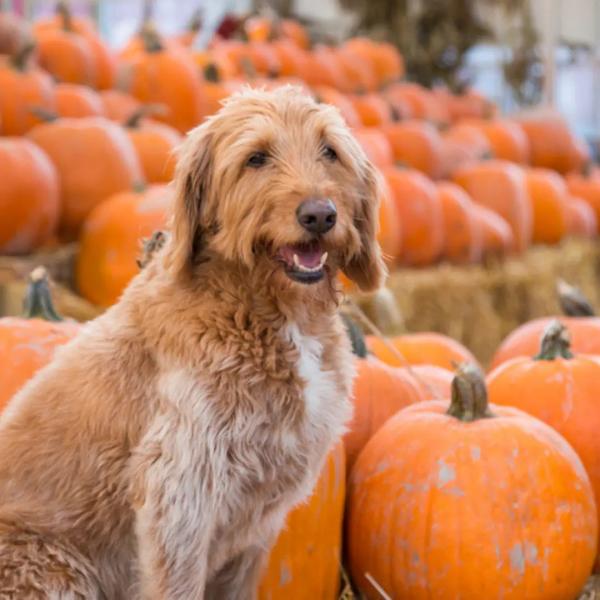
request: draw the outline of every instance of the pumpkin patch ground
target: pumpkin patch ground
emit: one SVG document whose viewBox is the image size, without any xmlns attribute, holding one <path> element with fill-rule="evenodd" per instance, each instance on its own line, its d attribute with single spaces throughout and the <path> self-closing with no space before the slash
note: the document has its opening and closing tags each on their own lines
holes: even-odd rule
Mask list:
<svg viewBox="0 0 600 600">
<path fill-rule="evenodd" d="M 356 160 L 371 162 L 368 180 L 378 200 L 376 236 L 388 274 L 383 289 L 366 294 L 338 266 L 345 257 L 333 256 L 324 271 L 330 295 L 337 300 L 353 352 L 352 415 L 341 438 L 330 448 L 314 491 L 289 514 L 265 564 L 257 595 L 260 600 L 600 600 L 600 133 L 597 111 L 585 108 L 600 106 L 600 89 L 592 84 L 600 36 L 593 28 L 595 0 L 581 0 L 576 10 L 549 3 L 542 18 L 534 2 L 523 0 L 448 1 L 344 0 L 323 7 L 311 0 L 256 2 L 256 12 L 226 11 L 212 23 L 209 10 L 227 2 L 144 2 L 143 11 L 125 10 L 125 2 L 0 1 L 0 419 L 8 417 L 13 397 L 99 314 L 111 309 L 142 268 L 148 275 L 170 241 L 179 148 L 191 130 L 211 118 L 232 95 L 248 87 L 272 90 L 286 85 L 339 113 L 352 132 L 360 157 L 332 145 L 328 129 L 314 143 L 315 160 L 305 156 L 307 168 L 350 169 Z M 255 150 L 261 162 L 230 163 L 226 176 L 274 177 L 275 185 L 287 185 L 299 202 L 315 192 L 302 188 L 306 173 L 276 173 L 271 137 Z M 214 219 L 189 242 L 196 250 L 223 227 Z M 200 201 L 204 182 L 189 179 L 184 190 Z M 211 178 L 213 165 L 208 154 L 196 158 Z M 236 132 L 235 144 L 244 145 L 246 124 Z M 311 373 L 299 377 L 298 385 L 315 385 Z M 206 219 L 206 202 L 189 213 Z M 352 216 L 361 234 L 364 216 Z M 260 252 L 260 235 L 249 254 Z M 338 213 L 336 227 L 347 227 Z"/>
</svg>

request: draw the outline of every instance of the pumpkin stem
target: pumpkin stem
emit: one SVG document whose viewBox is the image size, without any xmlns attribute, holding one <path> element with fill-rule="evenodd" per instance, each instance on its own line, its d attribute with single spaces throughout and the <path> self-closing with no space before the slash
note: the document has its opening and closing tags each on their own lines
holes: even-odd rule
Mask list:
<svg viewBox="0 0 600 600">
<path fill-rule="evenodd" d="M 141 106 L 132 113 L 131 116 L 127 118 L 123 125 L 127 128 L 138 128 L 143 118 L 150 115 L 164 115 L 167 113 L 167 109 L 163 104 L 153 103 L 151 104 L 146 104 Z"/>
<path fill-rule="evenodd" d="M 568 330 L 559 320 L 553 320 L 547 326 L 542 336 L 540 350 L 539 354 L 534 357 L 535 360 L 554 360 L 558 358 L 569 359 L 574 356 L 570 350 L 570 335 Z"/>
<path fill-rule="evenodd" d="M 11 56 L 10 61 L 13 67 L 20 71 L 24 71 L 27 67 L 30 58 L 35 49 L 35 44 L 31 41 L 24 44 L 15 54 Z"/>
<path fill-rule="evenodd" d="M 58 322 L 63 320 L 58 314 L 54 308 L 51 296 L 47 271 L 43 266 L 39 266 L 32 271 L 29 277 L 29 282 L 24 300 L 24 317 L 29 319 L 34 318 L 40 318 L 45 320 Z"/>
<path fill-rule="evenodd" d="M 206 81 L 214 83 L 220 83 L 220 78 L 217 66 L 214 63 L 210 63 L 205 66 L 203 73 L 204 77 Z"/>
<path fill-rule="evenodd" d="M 193 13 L 187 26 L 187 30 L 192 33 L 198 33 L 201 29 L 203 25 L 202 12 L 201 8 L 197 8 Z"/>
<path fill-rule="evenodd" d="M 146 52 L 153 53 L 159 52 L 164 50 L 164 45 L 159 33 L 151 23 L 145 22 L 141 30 L 140 35 Z"/>
<path fill-rule="evenodd" d="M 49 123 L 56 121 L 60 117 L 57 113 L 38 106 L 30 106 L 29 109 L 30 112 L 43 121 Z"/>
<path fill-rule="evenodd" d="M 452 382 L 452 390 L 451 401 L 447 414 L 456 418 L 464 422 L 470 422 L 485 418 L 489 418 L 494 415 L 489 411 L 487 392 L 483 374 L 480 369 L 476 365 L 469 363 L 464 363 L 458 366 L 455 376 Z"/>
<path fill-rule="evenodd" d="M 139 268 L 142 269 L 146 267 L 155 255 L 164 245 L 167 239 L 167 235 L 164 231 L 156 230 L 151 236 L 150 238 L 146 238 L 142 240 L 142 251 L 140 256 L 136 261 Z"/>
<path fill-rule="evenodd" d="M 591 304 L 580 289 L 567 283 L 566 281 L 559 279 L 556 286 L 557 293 L 560 306 L 564 315 L 572 317 L 590 317 L 595 316 L 595 311 Z"/>
<path fill-rule="evenodd" d="M 62 20 L 62 27 L 64 31 L 73 31 L 72 15 L 67 2 L 62 0 L 57 3 L 56 8 L 56 13 Z"/>
</svg>

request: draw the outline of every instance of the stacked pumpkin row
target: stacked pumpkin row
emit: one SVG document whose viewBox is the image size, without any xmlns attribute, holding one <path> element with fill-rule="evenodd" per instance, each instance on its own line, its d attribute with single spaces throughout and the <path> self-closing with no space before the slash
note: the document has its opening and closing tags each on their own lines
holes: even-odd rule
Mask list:
<svg viewBox="0 0 600 600">
<path fill-rule="evenodd" d="M 597 558 L 598 520 L 596 499 L 600 498 L 600 418 L 595 393 L 600 377 L 599 319 L 589 316 L 534 321 L 518 329 L 501 345 L 485 384 L 474 357 L 456 341 L 438 334 L 412 334 L 386 340 L 367 336 L 368 356 L 362 339 L 353 328 L 358 373 L 354 386 L 355 414 L 342 444 L 332 451 L 310 502 L 295 509 L 274 548 L 261 587 L 261 598 L 307 597 L 337 599 L 342 539 L 347 549 L 347 562 L 353 582 L 368 598 L 411 598 L 486 597 L 571 599 L 577 597 Z M 44 270 L 33 272 L 26 302 L 29 319 L 0 318 L 0 353 L 4 365 L 0 373 L 0 410 L 6 406 L 14 392 L 51 358 L 54 349 L 76 335 L 78 325 L 60 321 L 52 307 Z M 463 363 L 455 376 L 451 370 L 457 362 Z M 347 467 L 348 492 L 343 491 Z M 342 520 L 347 524 L 342 538 Z"/>
</svg>

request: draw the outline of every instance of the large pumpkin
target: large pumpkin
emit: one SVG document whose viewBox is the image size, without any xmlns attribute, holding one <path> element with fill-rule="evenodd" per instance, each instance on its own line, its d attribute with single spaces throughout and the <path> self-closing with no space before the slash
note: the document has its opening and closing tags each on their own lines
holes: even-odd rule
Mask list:
<svg viewBox="0 0 600 600">
<path fill-rule="evenodd" d="M 581 459 L 588 474 L 597 499 L 600 499 L 600 404 L 597 397 L 600 386 L 600 360 L 595 356 L 575 355 L 571 352 L 568 329 L 556 320 L 549 323 L 543 334 L 539 353 L 532 358 L 522 357 L 503 363 L 488 376 L 489 400 L 495 404 L 514 406 L 540 419 L 558 431 L 573 447 Z"/>
<path fill-rule="evenodd" d="M 167 46 L 157 33 L 145 28 L 141 33 L 144 48 L 137 51 L 133 51 L 124 64 L 124 74 L 123 78 L 129 92 L 143 103 L 163 104 L 168 109 L 165 114 L 156 118 L 174 127 L 183 133 L 199 124 L 206 112 L 202 94 L 201 81 L 193 60 L 189 55 L 180 48 Z"/>
<path fill-rule="evenodd" d="M 32 109 L 54 110 L 55 104 L 52 78 L 45 72 L 35 66 L 30 59 L 34 47 L 27 45 L 12 57 L 0 57 L 0 129 L 4 135 L 22 135 L 42 120 Z"/>
<path fill-rule="evenodd" d="M 483 230 L 474 207 L 474 202 L 462 188 L 450 182 L 440 182 L 437 187 L 442 208 L 444 223 L 444 249 L 443 254 L 445 259 L 453 263 L 466 264 L 478 262 L 483 254 Z"/>
<path fill-rule="evenodd" d="M 60 175 L 62 204 L 61 233 L 64 238 L 71 239 L 76 236 L 83 221 L 94 207 L 111 195 L 120 191 L 131 189 L 143 180 L 143 174 L 134 148 L 123 128 L 111 121 L 102 117 L 90 117 L 77 119 L 61 118 L 35 127 L 27 135 L 46 152 Z"/>
<path fill-rule="evenodd" d="M 146 181 L 150 183 L 168 183 L 173 178 L 175 166 L 175 149 L 183 139 L 177 130 L 164 123 L 159 123 L 144 116 L 155 114 L 152 105 L 147 105 L 134 112 L 125 122 L 125 127 L 138 155 Z"/>
<path fill-rule="evenodd" d="M 421 333 L 406 334 L 384 339 L 373 336 L 367 336 L 366 340 L 369 351 L 382 361 L 394 366 L 419 365 L 435 365 L 445 369 L 453 370 L 456 364 L 464 362 L 476 363 L 476 359 L 468 349 L 453 338 L 435 332 L 419 332 Z"/>
<path fill-rule="evenodd" d="M 578 595 L 590 573 L 596 552 L 598 525 L 592 488 L 578 455 L 558 433 L 540 421 L 517 409 L 487 404 L 485 385 L 479 369 L 461 367 L 454 381 L 451 405 L 439 401 L 416 404 L 395 414 L 368 442 L 350 473 L 346 532 L 350 571 L 356 584 L 367 599 L 379 599 L 384 595 L 395 600 L 445 600 L 449 598 L 475 599 L 480 598 L 571 600 Z"/>
<path fill-rule="evenodd" d="M 155 185 L 143 190 L 122 192 L 114 195 L 103 202 L 93 210 L 84 223 L 80 238 L 80 247 L 76 267 L 76 283 L 81 294 L 90 301 L 101 306 L 109 306 L 117 300 L 123 290 L 138 271 L 137 260 L 140 254 L 142 240 L 158 229 L 164 228 L 171 208 L 171 191 L 166 185 Z"/>
<path fill-rule="evenodd" d="M 61 210 L 58 175 L 51 161 L 41 149 L 26 139 L 14 137 L 0 137 L 0 254 L 17 254 L 30 252 L 48 241 L 55 234 Z"/>
<path fill-rule="evenodd" d="M 94 116 L 105 116 L 104 106 L 101 97 L 94 90 L 86 86 L 76 84 L 64 83 L 60 83 L 55 86 L 56 110 L 57 114 L 61 117 L 69 117 L 76 118 Z"/>
<path fill-rule="evenodd" d="M 258 596 L 260 600 L 303 600 L 308 599 L 337 600 L 340 577 L 340 569 L 342 538 L 342 526 L 345 496 L 345 466 L 343 445 L 339 442 L 329 456 L 313 493 L 307 503 L 299 505 L 288 516 L 286 524 L 270 554 L 268 565 L 261 581 Z"/>
<path fill-rule="evenodd" d="M 454 181 L 463 187 L 475 201 L 494 211 L 506 220 L 513 232 L 515 243 L 515 251 L 522 252 L 527 248 L 531 241 L 533 230 L 533 218 L 531 202 L 528 196 L 523 170 L 517 166 L 505 161 L 492 160 L 473 165 L 464 167 L 455 172 L 453 176 Z"/>
<path fill-rule="evenodd" d="M 23 317 L 0 317 L 0 354 L 2 365 L 0 372 L 0 412 L 4 408 L 13 395 L 42 367 L 51 360 L 56 347 L 69 341 L 78 332 L 78 324 L 62 320 L 56 313 L 52 305 L 47 275 L 43 268 L 38 268 L 32 272 L 25 302 L 25 313 Z"/>
<path fill-rule="evenodd" d="M 410 169 L 400 169 L 392 167 L 384 170 L 383 174 L 392 193 L 403 230 L 402 241 L 398 254 L 404 264 L 414 266 L 426 266 L 436 261 L 442 255 L 444 242 L 444 225 L 442 208 L 437 189 L 431 180 L 418 171 Z"/>
</svg>

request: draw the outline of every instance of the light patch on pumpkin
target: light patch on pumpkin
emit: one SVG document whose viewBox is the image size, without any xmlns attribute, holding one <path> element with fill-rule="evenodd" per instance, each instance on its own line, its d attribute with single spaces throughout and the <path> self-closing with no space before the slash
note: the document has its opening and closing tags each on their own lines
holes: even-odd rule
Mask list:
<svg viewBox="0 0 600 600">
<path fill-rule="evenodd" d="M 538 552 L 537 546 L 535 544 L 528 542 L 526 545 L 526 557 L 528 562 L 533 565 L 537 564 Z"/>
<path fill-rule="evenodd" d="M 282 563 L 280 567 L 280 575 L 279 582 L 281 586 L 284 586 L 291 582 L 292 578 L 291 573 L 287 565 L 283 563 Z"/>
<path fill-rule="evenodd" d="M 441 488 L 448 483 L 455 480 L 456 476 L 456 472 L 454 468 L 446 463 L 443 459 L 437 461 L 439 466 L 437 480 L 437 487 Z"/>
<path fill-rule="evenodd" d="M 514 545 L 509 554 L 511 570 L 515 572 L 520 576 L 524 575 L 525 569 L 525 556 L 523 550 L 522 544 L 519 542 Z"/>
<path fill-rule="evenodd" d="M 481 450 L 479 446 L 473 446 L 470 451 L 472 459 L 476 461 L 480 460 L 481 456 Z"/>
</svg>

